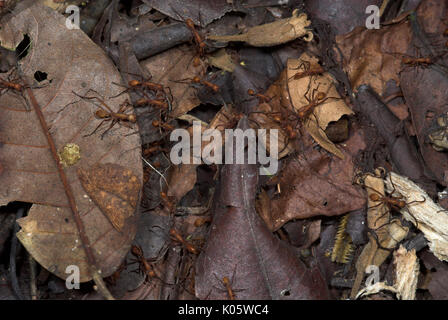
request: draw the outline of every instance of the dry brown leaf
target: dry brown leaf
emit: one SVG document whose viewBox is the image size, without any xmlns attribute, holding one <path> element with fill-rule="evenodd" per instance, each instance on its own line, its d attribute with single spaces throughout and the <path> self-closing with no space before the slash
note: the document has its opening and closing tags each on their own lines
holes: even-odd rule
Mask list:
<svg viewBox="0 0 448 320">
<path fill-rule="evenodd" d="M 331 216 L 338 215 L 361 208 L 365 203 L 363 192 L 357 187 L 352 185 L 353 167 L 351 156 L 346 152 L 344 160 L 329 156 L 311 148 L 305 152 L 306 156 L 301 154 L 288 162 L 278 178 L 269 183 L 274 184 L 280 183 L 281 194 L 270 201 L 270 217 L 263 217 L 270 230 L 276 230 L 289 220 L 313 217 L 319 215 Z"/>
<path fill-rule="evenodd" d="M 116 125 L 101 140 L 100 136 L 107 124 L 95 134 L 87 137 L 101 122 L 93 116 L 98 107 L 75 96 L 71 90 L 83 95 L 89 89 L 93 89 L 106 98 L 123 90 L 110 84 L 120 81 L 120 77 L 113 64 L 97 46 L 80 30 L 68 30 L 65 25 L 65 17 L 38 3 L 34 3 L 28 8 L 23 10 L 9 21 L 1 21 L 0 40 L 15 48 L 26 33 L 32 39 L 28 55 L 21 60 L 20 67 L 29 84 L 36 71 L 45 72 L 51 81 L 46 87 L 33 90 L 60 155 L 64 156 L 64 147 L 71 143 L 79 146 L 80 160 L 65 162 L 69 165 L 65 170 L 93 252 L 104 277 L 112 274 L 123 260 L 135 235 L 138 212 L 125 222 L 120 232 L 115 229 L 104 214 L 90 199 L 82 187 L 77 175 L 77 168 L 88 171 L 97 164 L 111 163 L 124 183 L 142 179 L 142 167 L 140 155 L 140 137 L 136 134 L 128 135 L 132 129 Z M 89 281 L 91 277 L 86 258 L 66 196 L 44 134 L 34 111 L 26 112 L 13 95 L 7 93 L 1 96 L 0 109 L 2 150 L 0 160 L 5 169 L 0 175 L 0 203 L 5 204 L 12 201 L 22 201 L 34 203 L 27 217 L 19 220 L 22 230 L 17 235 L 26 248 L 41 265 L 62 278 L 68 276 L 65 272 L 67 265 L 77 265 L 80 269 L 80 282 Z M 112 100 L 105 98 L 106 103 L 116 110 L 125 97 L 121 97 Z"/>
<path fill-rule="evenodd" d="M 340 97 L 334 85 L 335 81 L 329 73 L 296 79 L 291 78 L 297 73 L 304 70 L 298 68 L 304 64 L 309 64 L 309 69 L 314 70 L 319 67 L 318 59 L 305 53 L 298 59 L 289 59 L 287 69 L 288 89 L 292 104 L 297 111 L 311 103 L 305 99 L 305 93 L 311 101 L 313 98 L 313 89 L 316 92 L 324 92 L 329 99 L 317 106 L 312 114 L 305 120 L 305 128 L 319 145 L 328 151 L 343 159 L 343 153 L 329 140 L 324 131 L 330 122 L 339 120 L 342 116 L 354 114 L 353 112 Z M 329 97 L 338 98 L 333 99 Z"/>
<path fill-rule="evenodd" d="M 192 62 L 195 52 L 187 47 L 183 46 L 171 49 L 150 58 L 141 63 L 143 66 L 148 69 L 152 76 L 152 81 L 160 83 L 169 88 L 174 99 L 172 106 L 173 110 L 170 114 L 171 117 L 176 118 L 184 114 L 193 109 L 200 104 L 200 100 L 196 97 L 196 89 L 191 86 L 191 80 L 195 75 L 203 77 L 205 68 L 201 65 L 196 68 Z M 174 82 L 180 80 L 184 83 L 176 82 Z"/>
<path fill-rule="evenodd" d="M 86 191 L 88 195 L 107 217 L 116 230 L 121 232 L 125 225 L 126 219 L 133 216 L 138 204 L 139 196 L 141 185 L 135 175 L 129 170 L 124 169 L 123 167 L 115 164 L 107 164 L 105 165 L 97 165 L 87 170 L 80 168 L 78 170 L 78 175 L 84 190 Z"/>
<path fill-rule="evenodd" d="M 400 82 L 399 73 L 402 68 L 401 57 L 400 55 L 389 53 L 406 53 L 411 43 L 412 34 L 409 22 L 406 20 L 394 24 L 383 26 L 379 29 L 367 29 L 363 27 L 358 27 L 348 34 L 344 35 L 337 35 L 336 40 L 337 44 L 341 51 L 342 55 L 344 70 L 347 74 L 351 83 L 351 87 L 356 91 L 359 86 L 363 84 L 370 85 L 379 95 L 383 95 L 385 91 L 387 82 L 393 79 L 398 86 Z"/>
<path fill-rule="evenodd" d="M 268 102 L 260 103 L 257 108 L 253 113 L 249 114 L 250 125 L 255 129 L 263 128 L 267 130 L 272 129 L 278 129 L 278 159 L 282 158 L 296 150 L 296 141 L 288 139 L 287 134 L 280 123 L 274 120 L 273 115 L 278 115 L 281 117 L 283 125 L 289 124 L 293 127 L 297 125 L 297 120 L 289 121 L 289 120 L 293 115 L 291 110 L 293 110 L 287 87 L 287 73 L 285 69 L 280 75 L 277 81 L 268 88 L 264 94 L 272 99 Z M 270 139 L 267 137 L 265 146 L 266 150 L 270 150 Z"/>
<path fill-rule="evenodd" d="M 171 171 L 170 177 L 168 182 L 169 186 L 168 192 L 168 196 L 174 196 L 179 201 L 191 190 L 192 190 L 197 180 L 197 170 L 198 164 L 193 164 L 193 151 L 190 149 L 190 164 L 184 164 L 173 167 Z M 228 107 L 222 107 L 218 113 L 214 117 L 208 125 L 201 122 L 201 134 L 204 134 L 205 129 L 216 129 L 220 131 L 223 136 L 225 128 L 233 128 L 238 122 L 239 118 L 235 116 L 235 109 Z M 203 141 L 202 144 L 201 154 L 205 148 L 209 143 Z M 193 135 L 193 127 L 188 128 L 191 138 Z M 185 115 L 180 117 L 184 119 Z M 193 121 L 195 119 L 189 119 Z"/>
<path fill-rule="evenodd" d="M 232 60 L 230 55 L 227 53 L 225 49 L 221 49 L 217 51 L 216 52 L 209 55 L 207 57 L 209 64 L 218 68 L 229 72 L 233 72 L 235 68 L 235 66 Z"/>
<path fill-rule="evenodd" d="M 191 190 L 192 190 L 197 180 L 197 169 L 198 165 L 194 164 L 183 164 L 173 167 L 172 169 L 170 177 L 168 180 L 168 185 L 170 186 L 168 189 L 168 196 L 173 196 L 178 202 Z"/>
<path fill-rule="evenodd" d="M 299 13 L 299 9 L 295 9 L 290 18 L 283 19 L 270 23 L 253 27 L 249 29 L 246 33 L 238 35 L 218 36 L 208 36 L 207 39 L 224 42 L 233 41 L 241 41 L 256 47 L 267 47 L 281 44 L 303 37 L 304 40 L 310 42 L 313 38 L 313 33 L 306 27 L 310 26 L 311 22 L 305 13 Z"/>
</svg>

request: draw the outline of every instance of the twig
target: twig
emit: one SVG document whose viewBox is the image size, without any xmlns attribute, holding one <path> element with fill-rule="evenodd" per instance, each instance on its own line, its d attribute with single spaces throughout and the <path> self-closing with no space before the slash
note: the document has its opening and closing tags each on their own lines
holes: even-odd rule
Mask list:
<svg viewBox="0 0 448 320">
<path fill-rule="evenodd" d="M 19 300 L 26 300 L 21 291 L 16 274 L 16 259 L 17 249 L 19 248 L 20 244 L 18 241 L 16 234 L 19 230 L 19 226 L 16 221 L 23 216 L 24 212 L 24 208 L 19 208 L 16 215 L 16 219 L 13 232 L 11 244 L 10 257 L 10 274 L 12 289 L 14 293 Z"/>
<path fill-rule="evenodd" d="M 86 234 L 84 226 L 77 208 L 75 200 L 71 186 L 68 181 L 63 167 L 60 161 L 54 141 L 51 135 L 47 124 L 39 105 L 31 89 L 27 85 L 27 83 L 23 80 L 32 105 L 40 122 L 43 132 L 47 139 L 48 144 L 50 148 L 52 156 L 57 167 L 61 181 L 62 181 L 67 198 L 78 230 L 82 245 L 84 249 L 90 269 L 92 277 L 97 286 L 99 292 L 107 299 L 112 300 L 114 299 L 112 295 L 108 290 L 101 276 L 101 271 L 97 264 L 91 248 L 90 242 Z"/>
</svg>

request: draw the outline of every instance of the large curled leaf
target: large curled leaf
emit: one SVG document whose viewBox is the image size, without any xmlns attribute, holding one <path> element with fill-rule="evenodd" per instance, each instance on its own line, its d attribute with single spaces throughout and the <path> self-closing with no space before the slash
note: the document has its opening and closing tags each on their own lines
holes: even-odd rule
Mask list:
<svg viewBox="0 0 448 320">
<path fill-rule="evenodd" d="M 307 218 L 320 215 L 333 216 L 359 209 L 365 205 L 364 193 L 357 187 L 351 184 L 354 173 L 353 161 L 350 153 L 343 149 L 344 160 L 334 157 L 329 157 L 325 154 L 309 147 L 303 154 L 289 160 L 280 175 L 270 183 L 279 185 L 281 193 L 271 200 L 267 208 L 260 213 L 271 230 L 276 230 L 290 220 Z M 347 144 L 353 144 L 349 140 Z"/>
<path fill-rule="evenodd" d="M 136 131 L 116 124 L 101 140 L 100 135 L 110 123 L 105 124 L 93 135 L 88 136 L 101 122 L 93 116 L 97 106 L 74 95 L 71 90 L 83 95 L 91 88 L 101 95 L 114 111 L 124 99 L 124 95 L 116 99 L 107 99 L 123 89 L 110 84 L 121 80 L 111 61 L 81 30 L 68 30 L 65 25 L 65 18 L 47 7 L 35 3 L 10 19 L 4 19 L 1 24 L 0 33 L 1 43 L 15 49 L 26 33 L 32 42 L 28 54 L 20 61 L 20 68 L 29 84 L 36 71 L 44 72 L 51 81 L 46 87 L 33 90 L 57 149 L 64 158 L 64 147 L 75 151 L 79 146 L 80 160 L 66 161 L 65 171 L 92 250 L 103 276 L 108 276 L 117 268 L 128 251 L 136 232 L 137 206 L 142 175 L 139 145 L 140 141 L 138 134 L 128 134 Z M 67 277 L 65 270 L 68 265 L 77 265 L 80 269 L 82 283 L 91 279 L 88 263 L 68 201 L 45 136 L 34 111 L 26 111 L 15 95 L 8 92 L 0 97 L 0 161 L 5 169 L 0 174 L 0 205 L 19 200 L 34 203 L 27 217 L 19 221 L 22 229 L 17 236 L 34 258 L 43 266 L 61 278 Z M 115 227 L 111 224 L 110 215 L 123 215 L 125 219 L 118 219 Z M 80 182 L 78 172 L 86 177 L 84 189 Z"/>
<path fill-rule="evenodd" d="M 228 298 L 227 294 L 221 280 L 225 277 L 229 278 L 237 299 L 325 299 L 329 297 L 327 288 L 317 268 L 310 270 L 299 260 L 296 252 L 284 242 L 275 237 L 268 229 L 255 210 L 255 197 L 258 174 L 256 165 L 226 164 L 223 169 L 220 199 L 214 214 L 208 241 L 197 262 L 195 285 L 196 296 L 202 299 L 224 299 Z M 244 130 L 248 127 L 247 118 L 243 118 L 237 127 Z"/>
</svg>

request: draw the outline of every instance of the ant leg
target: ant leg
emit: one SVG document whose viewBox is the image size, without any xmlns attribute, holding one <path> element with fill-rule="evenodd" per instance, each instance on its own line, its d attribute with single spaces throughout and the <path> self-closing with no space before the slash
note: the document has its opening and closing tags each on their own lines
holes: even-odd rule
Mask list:
<svg viewBox="0 0 448 320">
<path fill-rule="evenodd" d="M 98 126 L 96 127 L 94 131 L 93 131 L 89 134 L 83 136 L 83 137 L 87 137 L 93 135 L 102 125 L 105 121 L 109 121 L 111 119 L 105 119 L 107 120 L 102 120 Z"/>
<path fill-rule="evenodd" d="M 286 150 L 289 144 L 289 137 L 286 135 L 284 135 L 284 140 L 286 140 L 286 142 L 284 142 L 284 146 L 281 151 L 278 152 L 279 155 L 282 154 L 283 151 Z"/>
<path fill-rule="evenodd" d="M 418 221 L 415 217 L 409 210 L 410 209 L 407 209 L 407 213 L 411 216 L 414 221 L 415 227 L 418 228 Z"/>
<path fill-rule="evenodd" d="M 300 69 L 303 67 L 304 72 L 305 71 L 308 71 L 310 69 L 310 65 L 311 65 L 309 61 L 302 61 L 302 62 L 299 66 L 295 68 L 291 68 L 291 70 L 295 70 Z"/>
<path fill-rule="evenodd" d="M 379 249 L 385 250 L 391 252 L 395 249 L 392 248 L 387 248 L 382 246 L 378 238 L 378 236 L 375 231 L 375 230 L 368 228 L 369 235 L 370 234 L 372 234 Z"/>
<path fill-rule="evenodd" d="M 390 193 L 390 195 L 392 195 L 396 192 L 396 188 L 395 185 L 392 180 L 391 175 L 392 174 L 389 174 L 389 178 L 391 185 L 393 188 L 393 189 Z"/>
<path fill-rule="evenodd" d="M 92 100 L 97 100 L 100 104 L 102 106 L 108 110 L 109 112 L 113 113 L 112 109 L 101 99 L 95 96 L 90 97 L 86 96 L 84 96 L 80 95 L 73 91 L 72 92 L 72 93 L 79 97 L 83 99 Z M 98 92 L 92 89 L 89 89 L 86 93 L 86 94 L 91 91 L 99 95 Z"/>
<path fill-rule="evenodd" d="M 311 86 L 311 77 L 310 80 L 308 84 L 307 90 L 304 95 L 304 97 L 308 103 L 312 103 L 311 102 L 312 97 L 308 97 L 307 94 L 308 96 Z"/>
<path fill-rule="evenodd" d="M 414 203 L 423 203 L 427 200 L 426 199 L 423 195 L 422 198 L 423 196 L 423 200 L 415 200 L 405 204 L 407 205 L 407 206 Z"/>
<path fill-rule="evenodd" d="M 126 88 L 126 89 L 116 95 L 112 96 L 109 97 L 109 99 L 115 98 L 118 97 L 127 92 L 130 90 L 131 90 L 131 88 L 114 82 L 111 83 L 125 88 Z"/>
<path fill-rule="evenodd" d="M 112 129 L 115 124 L 119 122 L 119 120 L 113 119 L 110 126 L 101 134 L 101 140 L 102 140 L 108 131 Z M 123 122 L 122 124 L 124 124 Z"/>
</svg>

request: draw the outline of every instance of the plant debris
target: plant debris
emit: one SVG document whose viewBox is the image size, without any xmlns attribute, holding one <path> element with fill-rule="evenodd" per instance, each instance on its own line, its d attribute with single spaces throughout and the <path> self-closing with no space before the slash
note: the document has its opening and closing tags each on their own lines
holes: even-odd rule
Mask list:
<svg viewBox="0 0 448 320">
<path fill-rule="evenodd" d="M 383 0 L 306 0 L 302 1 L 102 0 L 94 1 L 0 0 L 0 299 L 127 300 L 294 300 L 305 299 L 426 300 L 448 298 L 448 98 L 448 3 L 436 0 L 395 1 Z"/>
</svg>

